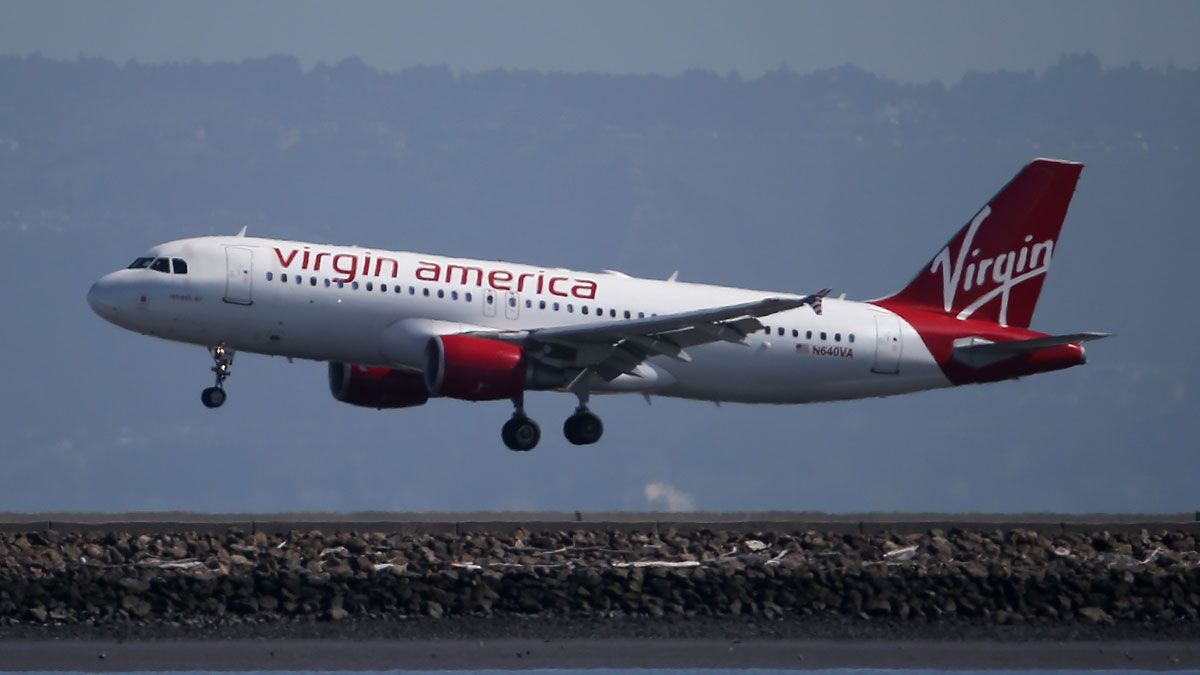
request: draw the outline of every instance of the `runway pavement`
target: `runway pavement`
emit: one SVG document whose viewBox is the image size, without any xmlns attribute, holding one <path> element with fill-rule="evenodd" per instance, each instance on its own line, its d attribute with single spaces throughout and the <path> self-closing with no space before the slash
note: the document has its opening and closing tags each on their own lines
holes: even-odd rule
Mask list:
<svg viewBox="0 0 1200 675">
<path fill-rule="evenodd" d="M 826 668 L 969 669 L 1100 669 L 1179 670 L 1200 668 L 1200 644 L 1145 642 L 998 643 L 992 642 L 858 641 L 587 640 L 287 641 L 162 641 L 134 642 L 88 641 L 46 642 L 0 642 L 0 671 L 43 670 L 106 672 L 118 671 L 225 670 L 419 670 L 589 668 L 721 668 L 822 669 Z"/>
</svg>

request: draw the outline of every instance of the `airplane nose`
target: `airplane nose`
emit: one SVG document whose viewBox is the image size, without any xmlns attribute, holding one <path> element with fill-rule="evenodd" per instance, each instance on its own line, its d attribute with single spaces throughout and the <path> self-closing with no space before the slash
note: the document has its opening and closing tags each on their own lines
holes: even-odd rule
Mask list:
<svg viewBox="0 0 1200 675">
<path fill-rule="evenodd" d="M 87 293 L 87 302 L 95 313 L 105 319 L 111 319 L 117 310 L 118 302 L 117 302 L 115 285 L 109 277 L 105 276 L 93 284 Z"/>
</svg>

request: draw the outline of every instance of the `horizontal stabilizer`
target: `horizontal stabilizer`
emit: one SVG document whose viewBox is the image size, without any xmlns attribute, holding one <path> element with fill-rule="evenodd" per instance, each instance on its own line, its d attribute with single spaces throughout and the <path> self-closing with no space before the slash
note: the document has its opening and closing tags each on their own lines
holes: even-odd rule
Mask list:
<svg viewBox="0 0 1200 675">
<path fill-rule="evenodd" d="M 1042 349 L 1080 343 L 1109 337 L 1111 333 L 1091 332 L 1051 336 L 1014 341 L 998 342 L 985 341 L 978 338 L 966 338 L 956 341 L 953 351 L 954 360 L 976 368 L 984 367 L 1012 357 Z"/>
</svg>

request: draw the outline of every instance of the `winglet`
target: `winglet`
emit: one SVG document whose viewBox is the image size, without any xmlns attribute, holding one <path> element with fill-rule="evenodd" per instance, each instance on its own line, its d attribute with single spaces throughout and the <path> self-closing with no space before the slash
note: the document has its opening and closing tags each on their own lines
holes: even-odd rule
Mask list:
<svg viewBox="0 0 1200 675">
<path fill-rule="evenodd" d="M 831 292 L 832 288 L 824 288 L 816 293 L 804 297 L 801 302 L 801 305 L 809 305 L 817 315 L 822 315 L 823 311 L 822 303 L 824 298 Z"/>
<path fill-rule="evenodd" d="M 248 224 L 247 226 L 243 226 L 236 236 L 236 237 L 240 238 L 244 238 L 246 235 L 248 227 Z"/>
<path fill-rule="evenodd" d="M 676 282 L 679 274 L 679 270 L 676 270 L 668 277 L 666 281 L 669 282 Z"/>
</svg>

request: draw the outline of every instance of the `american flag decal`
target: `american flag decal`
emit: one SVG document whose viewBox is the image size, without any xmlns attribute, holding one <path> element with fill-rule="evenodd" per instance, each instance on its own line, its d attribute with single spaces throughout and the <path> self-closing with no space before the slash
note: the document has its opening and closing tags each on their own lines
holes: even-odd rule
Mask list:
<svg viewBox="0 0 1200 675">
<path fill-rule="evenodd" d="M 810 346 L 806 343 L 798 343 L 796 346 L 796 350 L 800 353 L 806 353 L 804 354 L 810 353 Z"/>
</svg>

